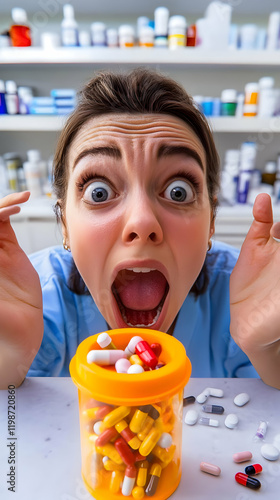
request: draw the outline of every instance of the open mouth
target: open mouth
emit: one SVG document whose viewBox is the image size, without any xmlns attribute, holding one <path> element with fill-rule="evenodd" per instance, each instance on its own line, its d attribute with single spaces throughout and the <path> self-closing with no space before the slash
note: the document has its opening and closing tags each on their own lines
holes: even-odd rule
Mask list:
<svg viewBox="0 0 280 500">
<path fill-rule="evenodd" d="M 155 325 L 160 315 L 164 303 L 169 290 L 169 285 L 164 275 L 159 271 L 155 269 L 137 267 L 133 268 L 124 269 L 119 272 L 112 286 L 112 290 L 120 311 L 123 320 L 129 327 L 151 327 Z"/>
</svg>

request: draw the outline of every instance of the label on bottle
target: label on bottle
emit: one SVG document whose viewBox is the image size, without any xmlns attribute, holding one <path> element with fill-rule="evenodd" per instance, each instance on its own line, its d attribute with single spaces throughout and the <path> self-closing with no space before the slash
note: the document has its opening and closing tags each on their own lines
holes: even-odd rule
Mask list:
<svg viewBox="0 0 280 500">
<path fill-rule="evenodd" d="M 77 46 L 77 30 L 72 28 L 63 28 L 62 33 L 62 45 L 65 46 L 70 47 Z"/>
</svg>

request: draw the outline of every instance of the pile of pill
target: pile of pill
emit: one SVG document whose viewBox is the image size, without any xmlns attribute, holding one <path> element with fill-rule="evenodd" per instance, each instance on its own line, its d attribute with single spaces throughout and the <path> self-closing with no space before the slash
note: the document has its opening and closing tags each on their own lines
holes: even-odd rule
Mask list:
<svg viewBox="0 0 280 500">
<path fill-rule="evenodd" d="M 119 349 L 113 344 L 112 340 L 107 332 L 103 332 L 98 336 L 97 341 L 101 348 L 100 350 L 90 350 L 87 356 L 87 363 L 95 363 L 101 366 L 105 366 L 114 365 L 117 373 L 127 373 L 132 374 L 141 373 L 147 370 L 151 370 L 160 368 L 165 365 L 159 362 L 159 357 L 162 350 L 160 343 L 152 343 L 151 345 L 139 336 L 132 337 L 126 348 L 123 350 Z"/>
<path fill-rule="evenodd" d="M 177 426 L 181 425 L 181 418 L 177 414 L 182 408 L 178 394 L 163 401 L 140 406 L 115 406 L 91 399 L 85 402 L 81 411 L 81 423 L 84 437 L 87 441 L 88 456 L 87 461 L 90 465 L 91 470 L 90 475 L 93 490 L 107 491 L 111 493 L 141 499 L 146 496 L 153 496 L 156 492 L 159 484 L 164 478 L 169 476 L 169 464 L 173 469 L 178 467 L 178 452 L 174 437 L 179 435 Z M 124 350 L 119 350 L 112 342 L 108 334 L 101 334 L 97 341 L 102 349 L 90 350 L 87 356 L 87 363 L 96 363 L 105 367 L 114 364 L 116 372 L 123 373 L 132 373 L 131 369 L 134 366 L 142 368 L 141 372 L 147 370 L 153 370 L 164 365 L 158 361 L 162 350 L 160 344 L 149 344 L 140 337 L 133 337 Z"/>
</svg>

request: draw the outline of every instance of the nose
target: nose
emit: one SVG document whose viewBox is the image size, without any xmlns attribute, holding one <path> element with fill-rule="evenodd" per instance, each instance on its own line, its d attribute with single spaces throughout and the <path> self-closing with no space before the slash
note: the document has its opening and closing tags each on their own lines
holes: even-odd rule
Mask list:
<svg viewBox="0 0 280 500">
<path fill-rule="evenodd" d="M 159 220 L 152 200 L 150 200 L 146 197 L 140 196 L 142 197 L 134 197 L 126 208 L 125 221 L 122 236 L 123 242 L 130 243 L 134 241 L 139 241 L 143 243 L 149 242 L 149 241 L 157 244 L 161 243 L 163 239 L 163 230 Z"/>
</svg>

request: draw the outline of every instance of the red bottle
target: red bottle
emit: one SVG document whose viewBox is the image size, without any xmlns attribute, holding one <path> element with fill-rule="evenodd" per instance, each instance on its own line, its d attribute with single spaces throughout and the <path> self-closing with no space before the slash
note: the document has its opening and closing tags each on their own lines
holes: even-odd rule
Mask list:
<svg viewBox="0 0 280 500">
<path fill-rule="evenodd" d="M 31 35 L 29 26 L 27 24 L 27 16 L 25 10 L 21 8 L 13 8 L 11 12 L 12 17 L 14 24 L 10 28 L 9 32 L 12 43 L 12 45 L 18 47 L 22 47 L 31 46 Z"/>
</svg>

